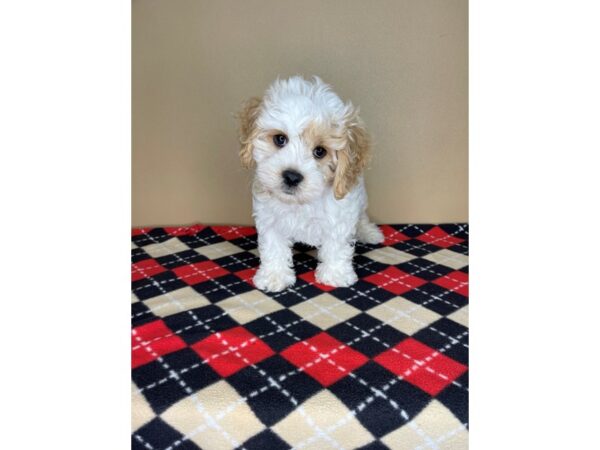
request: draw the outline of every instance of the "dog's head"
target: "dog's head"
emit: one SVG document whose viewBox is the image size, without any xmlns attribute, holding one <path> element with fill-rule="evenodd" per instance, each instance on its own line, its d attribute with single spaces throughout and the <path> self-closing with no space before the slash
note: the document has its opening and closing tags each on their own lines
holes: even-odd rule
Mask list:
<svg viewBox="0 0 600 450">
<path fill-rule="evenodd" d="M 240 155 L 243 166 L 248 168 L 256 166 L 256 176 L 264 189 L 282 201 L 289 203 L 308 203 L 331 190 L 336 199 L 342 199 L 355 184 L 359 175 L 367 164 L 370 153 L 369 137 L 355 107 L 350 102 L 345 103 L 318 76 L 309 81 L 297 76 L 286 80 L 277 80 L 267 90 L 263 98 L 252 98 L 246 102 L 240 114 Z"/>
</svg>

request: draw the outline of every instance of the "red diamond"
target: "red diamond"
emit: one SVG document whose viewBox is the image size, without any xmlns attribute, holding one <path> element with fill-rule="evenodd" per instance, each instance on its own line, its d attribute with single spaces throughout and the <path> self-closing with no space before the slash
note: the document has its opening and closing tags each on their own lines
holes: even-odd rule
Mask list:
<svg viewBox="0 0 600 450">
<path fill-rule="evenodd" d="M 165 232 L 172 236 L 193 235 L 201 231 L 206 227 L 202 225 L 193 225 L 195 226 L 183 227 L 164 227 Z"/>
<path fill-rule="evenodd" d="M 326 333 L 323 332 L 305 341 L 299 342 L 289 347 L 281 353 L 281 356 L 296 366 L 304 369 L 302 370 L 317 380 L 325 387 L 329 386 L 347 375 L 355 369 L 361 366 L 367 362 L 368 358 L 362 354 L 346 346 Z"/>
<path fill-rule="evenodd" d="M 174 268 L 173 271 L 180 279 L 190 285 L 192 285 L 228 274 L 227 271 L 212 261 L 202 261 L 202 262 L 190 264 L 185 266 Z"/>
<path fill-rule="evenodd" d="M 421 241 L 441 247 L 446 248 L 464 242 L 464 240 L 450 235 L 440 228 L 436 226 L 430 230 L 418 237 L 417 239 Z"/>
<path fill-rule="evenodd" d="M 257 268 L 251 268 L 249 269 L 245 269 L 241 271 L 235 272 L 234 274 L 241 279 L 254 287 L 254 284 L 252 280 L 257 271 Z"/>
<path fill-rule="evenodd" d="M 380 272 L 369 276 L 363 279 L 397 295 L 407 292 L 424 284 L 426 284 L 426 281 L 420 278 L 411 275 L 398 269 L 393 266 L 391 266 Z"/>
<path fill-rule="evenodd" d="M 229 376 L 250 365 L 261 361 L 268 357 L 273 355 L 274 351 L 265 343 L 254 335 L 242 327 L 238 327 L 219 333 L 215 333 L 191 346 L 215 371 L 223 377 Z"/>
<path fill-rule="evenodd" d="M 383 245 L 392 245 L 404 241 L 411 239 L 399 231 L 388 225 L 383 225 L 379 227 L 384 234 L 385 238 Z"/>
<path fill-rule="evenodd" d="M 454 271 L 440 278 L 436 279 L 433 283 L 458 293 L 468 298 L 468 274 L 460 271 Z"/>
<path fill-rule="evenodd" d="M 436 395 L 443 389 L 467 370 L 467 367 L 463 365 L 412 338 L 408 338 L 392 348 L 377 356 L 374 360 L 385 368 L 426 392 L 432 395 Z"/>
<path fill-rule="evenodd" d="M 179 350 L 186 347 L 186 343 L 171 331 L 162 320 L 157 320 L 140 326 L 132 330 L 132 369 L 150 362 L 156 359 L 160 356 Z"/>
<path fill-rule="evenodd" d="M 212 226 L 211 229 L 222 237 L 227 240 L 231 240 L 252 235 L 256 234 L 256 229 L 253 227 L 226 226 L 225 226 Z"/>
<path fill-rule="evenodd" d="M 142 234 L 146 234 L 147 232 L 151 230 L 151 228 L 132 228 L 132 236 L 137 236 Z"/>
<path fill-rule="evenodd" d="M 153 259 L 146 259 L 132 264 L 132 281 L 135 281 L 152 276 L 165 271 L 166 269 L 159 264 Z"/>
<path fill-rule="evenodd" d="M 308 272 L 298 276 L 298 278 L 299 278 L 305 281 L 323 291 L 327 291 L 327 292 L 332 290 L 336 288 L 334 287 L 322 284 L 317 282 L 315 276 L 315 270 Z"/>
</svg>

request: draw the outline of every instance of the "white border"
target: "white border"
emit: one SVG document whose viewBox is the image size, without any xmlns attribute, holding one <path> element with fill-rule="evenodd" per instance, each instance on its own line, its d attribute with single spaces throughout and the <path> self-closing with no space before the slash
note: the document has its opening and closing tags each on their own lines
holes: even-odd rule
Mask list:
<svg viewBox="0 0 600 450">
<path fill-rule="evenodd" d="M 0 258 L 2 321 L 0 385 L 3 412 L 2 443 L 4 448 L 117 449 L 130 448 L 129 293 L 130 161 L 130 4 L 117 0 L 100 2 L 62 1 L 3 2 L 0 14 L 1 69 L 0 74 L 0 147 L 2 154 L 0 185 L 2 196 L 2 251 Z"/>
<path fill-rule="evenodd" d="M 2 440 L 7 448 L 127 448 L 129 444 L 129 305 L 122 299 L 128 295 L 130 197 L 130 5 L 116 0 L 99 3 L 33 1 L 4 3 L 0 17 L 0 41 L 3 67 L 0 73 L 0 127 L 2 214 L 2 360 L 0 391 L 5 418 Z M 590 1 L 470 2 L 470 153 L 472 278 L 471 337 L 471 447 L 486 449 L 527 448 L 588 448 L 596 442 L 594 407 L 598 404 L 596 361 L 598 296 L 595 283 L 598 264 L 597 212 L 599 131 L 598 3 Z"/>
<path fill-rule="evenodd" d="M 600 128 L 599 10 L 597 1 L 471 1 L 470 8 L 470 182 L 471 241 L 470 372 L 472 376 L 470 411 L 471 449 L 568 449 L 597 447 L 596 408 L 598 404 L 597 371 L 598 287 L 594 285 L 600 267 L 597 262 L 599 239 L 595 236 L 598 225 L 598 160 Z"/>
</svg>

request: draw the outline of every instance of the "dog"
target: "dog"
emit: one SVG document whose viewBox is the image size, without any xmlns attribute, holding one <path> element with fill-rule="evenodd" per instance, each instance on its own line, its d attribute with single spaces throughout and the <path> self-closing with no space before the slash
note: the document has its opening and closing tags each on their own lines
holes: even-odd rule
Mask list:
<svg viewBox="0 0 600 450">
<path fill-rule="evenodd" d="M 252 98 L 246 101 L 238 115 L 240 122 L 240 157 L 243 167 L 256 169 L 252 187 L 253 201 L 253 215 L 257 229 L 260 266 L 253 279 L 254 285 L 264 292 L 279 292 L 295 284 L 291 247 L 297 242 L 317 247 L 319 263 L 315 274 L 316 282 L 335 287 L 348 287 L 358 280 L 352 264 L 356 240 L 373 245 L 383 242 L 384 237 L 380 229 L 370 221 L 366 213 L 367 197 L 363 176 L 371 151 L 370 139 L 356 107 L 350 102 L 344 103 L 332 89 L 318 77 L 307 80 L 299 75 L 286 79 L 276 79 L 261 98 Z"/>
</svg>

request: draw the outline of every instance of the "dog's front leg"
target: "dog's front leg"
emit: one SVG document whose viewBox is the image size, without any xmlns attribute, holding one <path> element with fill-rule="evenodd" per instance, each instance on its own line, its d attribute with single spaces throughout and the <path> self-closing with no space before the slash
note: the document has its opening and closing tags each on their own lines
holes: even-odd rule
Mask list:
<svg viewBox="0 0 600 450">
<path fill-rule="evenodd" d="M 253 279 L 255 286 L 261 290 L 271 292 L 278 292 L 283 290 L 295 283 L 295 275 L 293 270 L 292 253 L 291 247 L 292 243 L 271 230 L 262 234 L 259 230 L 258 239 L 258 245 L 261 263 L 259 269 Z"/>
<path fill-rule="evenodd" d="M 336 287 L 346 287 L 354 284 L 357 280 L 357 276 L 353 268 L 352 263 L 354 252 L 354 247 L 349 236 L 345 239 L 338 236 L 332 237 L 324 241 L 320 247 L 318 252 L 318 256 L 320 261 L 316 271 L 316 280 L 323 284 Z"/>
</svg>

